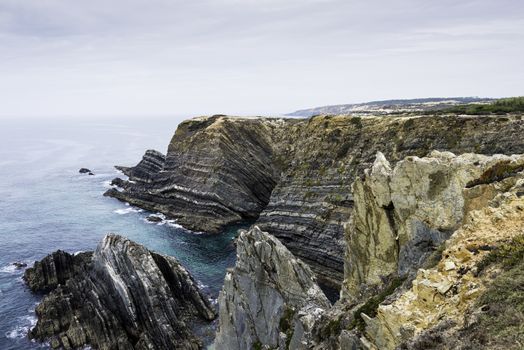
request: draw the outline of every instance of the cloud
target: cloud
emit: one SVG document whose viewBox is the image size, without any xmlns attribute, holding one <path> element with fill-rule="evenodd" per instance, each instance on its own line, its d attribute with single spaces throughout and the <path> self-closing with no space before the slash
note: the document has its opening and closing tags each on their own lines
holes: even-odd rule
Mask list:
<svg viewBox="0 0 524 350">
<path fill-rule="evenodd" d="M 218 0 L 190 1 L 147 0 L 77 1 L 55 0 L 3 0 L 0 4 L 0 91 L 0 116 L 35 115 L 183 114 L 218 113 L 266 114 L 284 112 L 302 107 L 388 98 L 445 95 L 518 95 L 524 73 L 520 63 L 524 57 L 524 6 L 520 0 L 475 0 L 453 1 L 401 0 L 397 1 L 313 0 Z"/>
</svg>

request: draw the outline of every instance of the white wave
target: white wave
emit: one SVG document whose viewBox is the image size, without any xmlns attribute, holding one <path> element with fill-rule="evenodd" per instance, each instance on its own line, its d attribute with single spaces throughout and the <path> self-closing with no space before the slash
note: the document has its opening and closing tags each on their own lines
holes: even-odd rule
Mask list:
<svg viewBox="0 0 524 350">
<path fill-rule="evenodd" d="M 169 226 L 174 228 L 178 228 L 183 229 L 183 226 L 180 225 L 176 223 L 176 220 L 165 220 L 165 223 Z"/>
<path fill-rule="evenodd" d="M 104 181 L 101 183 L 103 187 L 109 189 L 113 188 L 113 186 L 111 184 L 111 180 L 107 180 L 105 181 Z"/>
<path fill-rule="evenodd" d="M 10 265 L 2 266 L 4 267 L 0 268 L 0 272 L 4 273 L 11 274 L 18 272 L 18 269 L 12 264 L 8 264 Z"/>
<path fill-rule="evenodd" d="M 84 251 L 80 250 L 82 251 L 77 251 L 72 254 L 75 256 L 79 254 L 86 252 Z"/>
<path fill-rule="evenodd" d="M 144 211 L 141 209 L 134 208 L 132 207 L 128 207 L 130 208 L 122 209 L 118 209 L 114 210 L 114 213 L 121 215 L 123 215 L 131 213 L 136 213 Z"/>
<path fill-rule="evenodd" d="M 29 265 L 30 264 L 26 261 L 24 261 L 20 262 L 26 264 L 26 266 L 22 267 L 18 267 L 11 263 L 0 268 L 0 273 L 11 274 L 16 274 L 23 273 L 25 270 Z"/>
<path fill-rule="evenodd" d="M 19 318 L 19 323 L 15 328 L 10 331 L 6 332 L 6 337 L 10 339 L 25 338 L 30 330 L 36 325 L 37 321 L 37 320 L 36 316 L 32 315 L 27 315 Z"/>
</svg>

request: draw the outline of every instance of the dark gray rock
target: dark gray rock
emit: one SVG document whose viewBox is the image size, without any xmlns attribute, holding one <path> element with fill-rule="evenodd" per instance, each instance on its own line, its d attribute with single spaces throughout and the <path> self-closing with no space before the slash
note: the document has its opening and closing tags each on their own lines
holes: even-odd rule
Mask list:
<svg viewBox="0 0 524 350">
<path fill-rule="evenodd" d="M 83 174 L 94 175 L 92 171 L 89 169 L 85 168 L 81 168 L 80 170 L 79 168 L 79 173 Z"/>
<path fill-rule="evenodd" d="M 81 259 L 63 252 L 58 252 L 46 258 L 27 274 L 26 281 L 39 281 L 32 289 L 40 291 L 43 285 L 46 290 L 53 289 L 35 309 L 39 320 L 28 336 L 40 340 L 49 340 L 52 347 L 79 348 L 88 345 L 100 349 L 200 349 L 203 343 L 192 333 L 191 324 L 196 321 L 209 322 L 215 318 L 215 313 L 207 297 L 202 294 L 190 274 L 173 258 L 152 252 L 142 246 L 120 236 L 110 234 L 105 237 L 93 254 L 85 254 Z M 46 278 L 53 269 L 63 271 L 51 275 L 57 278 Z"/>
</svg>

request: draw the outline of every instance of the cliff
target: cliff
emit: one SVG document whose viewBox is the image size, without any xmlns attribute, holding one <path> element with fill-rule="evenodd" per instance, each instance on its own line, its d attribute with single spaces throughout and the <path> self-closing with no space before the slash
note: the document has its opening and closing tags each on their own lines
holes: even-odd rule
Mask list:
<svg viewBox="0 0 524 350">
<path fill-rule="evenodd" d="M 515 156 L 466 154 L 457 156 L 449 152 L 434 152 L 427 157 L 408 157 L 392 166 L 382 154 L 378 153 L 372 167 L 353 183 L 354 208 L 345 235 L 347 248 L 342 298 L 332 307 L 318 301 L 311 303 L 309 290 L 317 290 L 315 280 L 307 270 L 298 269 L 303 263 L 282 247 L 276 239 L 254 227 L 251 231 L 242 233 L 239 240 L 237 266 L 227 274 L 222 294 L 219 300 L 219 331 L 216 344 L 217 349 L 252 348 L 329 349 L 465 349 L 472 348 L 519 349 L 523 340 L 520 321 L 524 305 L 524 164 L 524 155 Z M 291 324 L 282 309 L 291 302 L 298 313 L 290 312 Z M 305 282 L 296 283 L 301 275 L 305 276 Z M 276 315 L 276 319 L 261 316 Z"/>
<path fill-rule="evenodd" d="M 116 183 L 123 188 L 110 190 L 105 194 L 153 211 L 159 211 L 177 220 L 182 225 L 195 231 L 218 232 L 226 225 L 237 222 L 255 220 L 260 229 L 277 237 L 290 251 L 309 265 L 323 284 L 339 287 L 344 275 L 345 227 L 349 221 L 353 204 L 351 183 L 373 164 L 376 152 L 381 151 L 393 164 L 408 156 L 424 156 L 433 150 L 449 151 L 459 154 L 470 152 L 484 154 L 507 153 L 524 153 L 524 123 L 519 116 L 427 116 L 417 117 L 400 115 L 393 117 L 320 116 L 309 119 L 240 118 L 220 116 L 198 118 L 181 123 L 170 143 L 164 163 L 161 167 L 161 157 L 148 154 L 136 168 L 125 168 L 131 182 L 121 180 Z"/>
<path fill-rule="evenodd" d="M 219 297 L 220 312 L 219 327 L 215 343 L 216 348 L 233 350 L 249 349 L 264 345 L 274 348 L 296 347 L 301 344 L 303 336 L 310 332 L 309 328 L 322 310 L 330 307 L 329 301 L 315 282 L 314 275 L 307 265 L 292 255 L 278 240 L 254 226 L 248 231 L 243 231 L 238 238 L 237 249 L 238 258 L 235 267 L 227 272 L 223 289 Z"/>
<path fill-rule="evenodd" d="M 98 349 L 198 349 L 202 346 L 201 342 L 193 333 L 191 326 L 195 321 L 208 322 L 215 318 L 215 313 L 206 296 L 202 294 L 190 274 L 173 258 L 154 253 L 139 245 L 118 235 L 107 235 L 93 253 L 85 253 L 75 256 L 59 251 L 45 258 L 26 271 L 25 279 L 32 290 L 49 292 L 35 310 L 39 320 L 28 336 L 42 341 L 48 340 L 53 348 L 75 349 L 88 345 Z"/>
</svg>

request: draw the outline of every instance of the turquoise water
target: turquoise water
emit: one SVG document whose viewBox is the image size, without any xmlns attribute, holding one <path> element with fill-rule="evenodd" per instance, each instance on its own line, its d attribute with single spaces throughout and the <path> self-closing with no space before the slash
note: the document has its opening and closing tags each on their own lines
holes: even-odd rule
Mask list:
<svg viewBox="0 0 524 350">
<path fill-rule="evenodd" d="M 40 297 L 32 294 L 25 286 L 21 278 L 24 270 L 16 270 L 11 264 L 16 261 L 31 263 L 58 249 L 74 252 L 94 249 L 105 234 L 111 232 L 119 233 L 152 249 L 178 258 L 205 287 L 212 296 L 216 297 L 222 284 L 226 268 L 234 264 L 235 250 L 232 242 L 236 229 L 231 229 L 219 235 L 196 234 L 171 223 L 152 224 L 144 220 L 149 213 L 101 195 L 108 187 L 108 182 L 118 174 L 112 165 L 133 165 L 137 163 L 146 149 L 153 148 L 164 152 L 180 118 L 159 120 L 137 121 L 42 121 L 36 122 L 0 121 L 0 350 L 48 348 L 46 344 L 33 343 L 27 339 L 27 331 L 35 322 L 34 309 Z M 81 175 L 77 172 L 80 167 L 88 167 L 96 176 Z"/>
</svg>

